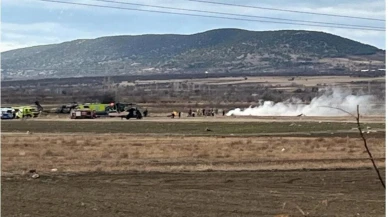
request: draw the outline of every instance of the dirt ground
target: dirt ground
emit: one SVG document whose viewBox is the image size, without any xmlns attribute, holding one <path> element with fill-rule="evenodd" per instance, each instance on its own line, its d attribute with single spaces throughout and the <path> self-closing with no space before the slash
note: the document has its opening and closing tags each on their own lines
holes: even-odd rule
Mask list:
<svg viewBox="0 0 388 217">
<path fill-rule="evenodd" d="M 302 122 L 295 118 L 285 119 L 280 123 L 282 118 L 268 119 L 237 118 L 235 122 L 228 123 L 233 117 L 217 122 L 210 119 L 166 119 L 160 123 L 161 118 L 154 117 L 147 121 L 135 120 L 106 119 L 85 121 L 63 120 L 22 120 L 1 121 L 2 162 L 1 209 L 3 216 L 19 217 L 74 216 L 276 216 L 385 216 L 385 192 L 379 182 L 357 133 L 333 133 L 354 128 L 354 124 L 343 118 L 312 119 Z M 384 117 L 372 117 L 363 127 L 380 132 L 366 134 L 370 147 L 385 180 L 385 130 Z M 295 136 L 297 132 L 329 130 L 333 132 L 328 136 Z M 269 133 L 281 131 L 290 135 L 262 136 L 259 133 Z M 35 169 L 41 176 L 37 179 L 31 179 L 30 169 Z M 177 131 L 177 135 L 164 135 L 171 131 Z M 214 131 L 205 132 L 206 126 Z"/>
<path fill-rule="evenodd" d="M 97 174 L 43 176 L 39 179 L 32 180 L 23 176 L 13 177 L 2 177 L 2 204 L 1 211 L 3 216 L 37 216 L 41 217 L 62 216 L 101 216 L 105 217 L 116 216 L 304 216 L 337 216 L 341 217 L 354 216 L 385 216 L 385 191 L 379 183 L 373 170 L 344 170 L 340 171 L 328 171 L 236 172 L 197 172 L 175 173 L 157 173 Z"/>
</svg>

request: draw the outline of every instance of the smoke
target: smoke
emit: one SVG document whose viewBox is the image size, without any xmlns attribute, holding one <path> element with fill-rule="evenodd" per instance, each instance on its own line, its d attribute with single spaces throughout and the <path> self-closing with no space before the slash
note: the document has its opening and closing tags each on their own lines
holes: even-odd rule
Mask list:
<svg viewBox="0 0 388 217">
<path fill-rule="evenodd" d="M 260 102 L 257 107 L 250 107 L 242 110 L 238 108 L 230 111 L 225 115 L 230 116 L 296 116 L 302 114 L 308 116 L 347 116 L 348 114 L 335 108 L 339 108 L 347 111 L 353 114 L 357 114 L 357 105 L 359 105 L 361 115 L 368 115 L 376 113 L 373 103 L 375 102 L 375 97 L 371 95 L 364 95 L 360 93 L 353 95 L 350 90 L 346 90 L 338 88 L 328 88 L 322 90 L 320 96 L 313 98 L 309 104 L 303 104 L 301 99 L 293 98 L 286 101 L 277 103 L 270 101 Z"/>
</svg>

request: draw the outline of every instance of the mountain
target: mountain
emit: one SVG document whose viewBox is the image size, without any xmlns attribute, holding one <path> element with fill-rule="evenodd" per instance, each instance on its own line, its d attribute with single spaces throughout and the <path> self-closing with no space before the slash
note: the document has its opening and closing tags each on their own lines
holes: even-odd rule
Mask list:
<svg viewBox="0 0 388 217">
<path fill-rule="evenodd" d="M 242 72 L 250 72 L 259 74 L 263 72 L 274 71 L 278 73 L 293 71 L 309 70 L 315 72 L 330 70 L 335 70 L 339 73 L 350 70 L 358 70 L 368 68 L 370 59 L 379 67 L 385 64 L 385 51 L 378 48 L 338 36 L 322 32 L 293 30 L 265 31 L 250 31 L 238 29 L 218 29 L 190 35 L 165 34 L 161 35 L 113 36 L 94 39 L 83 39 L 56 44 L 31 47 L 8 51 L 1 53 L 2 63 L 2 76 L 13 78 L 61 77 L 103 75 L 144 74 L 177 73 L 192 73 L 208 71 L 213 73 Z"/>
</svg>

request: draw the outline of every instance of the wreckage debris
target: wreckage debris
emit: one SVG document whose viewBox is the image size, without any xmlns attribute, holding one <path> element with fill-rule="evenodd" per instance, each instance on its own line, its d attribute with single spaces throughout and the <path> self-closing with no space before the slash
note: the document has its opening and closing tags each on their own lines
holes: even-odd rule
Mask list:
<svg viewBox="0 0 388 217">
<path fill-rule="evenodd" d="M 31 176 L 31 178 L 36 179 L 40 177 L 38 173 L 36 173 L 36 169 L 33 169 L 29 170 L 29 173 L 33 174 Z"/>
</svg>

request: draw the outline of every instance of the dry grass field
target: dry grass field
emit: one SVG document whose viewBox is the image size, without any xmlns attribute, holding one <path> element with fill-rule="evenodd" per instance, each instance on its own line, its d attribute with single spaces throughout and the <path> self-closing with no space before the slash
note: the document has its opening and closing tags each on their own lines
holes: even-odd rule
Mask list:
<svg viewBox="0 0 388 217">
<path fill-rule="evenodd" d="M 353 168 L 370 167 L 370 162 L 363 146 L 362 142 L 359 138 L 339 137 L 326 138 L 282 137 L 252 137 L 246 138 L 220 137 L 158 136 L 144 136 L 124 134 L 108 135 L 52 135 L 48 134 L 16 135 L 2 135 L 2 169 L 3 175 L 12 174 L 22 174 L 32 168 L 42 173 L 50 173 L 51 169 L 58 169 L 58 172 L 96 172 L 153 171 L 172 172 L 218 170 L 226 171 L 237 170 L 272 170 L 346 168 Z M 372 152 L 378 160 L 380 167 L 385 165 L 385 143 L 384 138 L 370 138 L 369 142 Z"/>
<path fill-rule="evenodd" d="M 279 76 L 274 77 L 268 76 L 249 76 L 245 77 L 234 77 L 216 78 L 194 79 L 190 79 L 190 82 L 202 83 L 212 85 L 238 84 L 251 83 L 258 83 L 272 85 L 279 85 L 283 86 L 288 85 L 292 82 L 298 85 L 304 85 L 308 87 L 315 86 L 318 84 L 336 84 L 356 82 L 365 81 L 385 81 L 385 77 L 371 78 L 364 77 L 336 76 L 291 76 L 287 77 Z M 155 80 L 137 81 L 137 83 L 142 84 L 164 83 L 171 82 L 184 82 L 189 79 L 171 79 L 169 80 Z M 289 79 L 294 77 L 294 80 L 290 81 Z"/>
<path fill-rule="evenodd" d="M 123 216 L 289 216 L 385 216 L 385 192 L 375 175 L 359 138 L 337 137 L 248 137 L 202 136 L 149 136 L 129 134 L 63 134 L 37 133 L 31 134 L 7 133 L 2 135 L 2 215 L 7 216 L 102 216 L 106 217 Z M 385 176 L 385 138 L 367 138 L 384 178 Z M 29 169 L 36 169 L 40 175 L 40 179 L 30 179 Z"/>
</svg>

